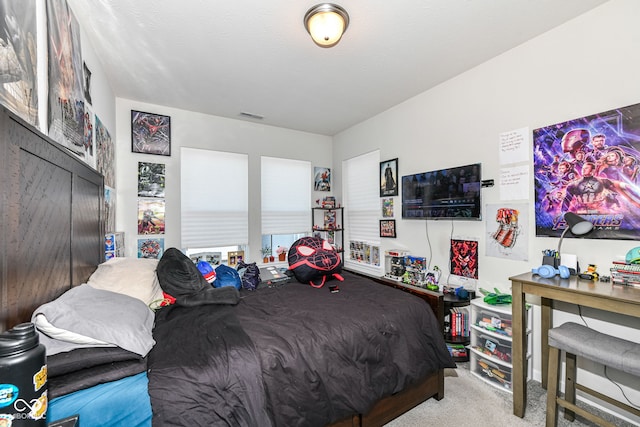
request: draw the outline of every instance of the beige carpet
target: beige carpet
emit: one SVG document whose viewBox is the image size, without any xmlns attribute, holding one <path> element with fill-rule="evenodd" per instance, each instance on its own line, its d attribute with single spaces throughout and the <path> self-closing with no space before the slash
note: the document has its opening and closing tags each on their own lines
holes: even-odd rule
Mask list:
<svg viewBox="0 0 640 427">
<path fill-rule="evenodd" d="M 458 427 L 545 426 L 546 398 L 546 392 L 538 382 L 530 381 L 528 387 L 528 403 L 525 417 L 521 419 L 512 414 L 512 395 L 487 384 L 470 373 L 467 364 L 460 364 L 459 368 L 447 370 L 445 376 L 445 398 L 440 401 L 430 399 L 385 426 L 388 427 L 402 427 L 453 426 Z M 559 427 L 591 427 L 596 425 L 579 417 L 572 423 L 564 419 L 561 412 L 557 423 Z M 601 413 L 617 426 L 626 427 L 634 425 Z"/>
</svg>

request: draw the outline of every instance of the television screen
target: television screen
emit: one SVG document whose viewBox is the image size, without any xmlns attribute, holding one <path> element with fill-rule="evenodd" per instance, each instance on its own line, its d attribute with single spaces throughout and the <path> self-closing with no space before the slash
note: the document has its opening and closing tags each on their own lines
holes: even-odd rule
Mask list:
<svg viewBox="0 0 640 427">
<path fill-rule="evenodd" d="M 421 173 L 402 177 L 402 217 L 406 219 L 456 219 L 481 220 L 481 202 L 480 198 L 481 182 L 481 163 Z"/>
</svg>

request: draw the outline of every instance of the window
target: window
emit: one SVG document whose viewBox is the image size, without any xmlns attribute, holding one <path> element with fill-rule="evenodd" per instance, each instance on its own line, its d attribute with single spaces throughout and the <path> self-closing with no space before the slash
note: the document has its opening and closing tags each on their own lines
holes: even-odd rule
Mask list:
<svg viewBox="0 0 640 427">
<path fill-rule="evenodd" d="M 365 264 L 378 267 L 380 266 L 379 212 L 380 208 L 379 189 L 379 151 L 375 151 L 343 161 L 343 193 L 345 209 L 345 229 L 348 233 L 349 249 L 345 252 L 351 261 L 363 261 L 358 257 L 354 258 L 354 249 L 365 247 L 371 248 L 365 253 L 369 254 Z"/>
<path fill-rule="evenodd" d="M 182 227 L 181 231 L 182 247 L 186 249 L 232 247 L 240 249 L 248 243 L 248 155 L 241 154 L 181 147 L 181 217 Z"/>
<path fill-rule="evenodd" d="M 278 246 L 288 247 L 299 238 L 309 234 L 311 227 L 311 162 L 262 156 L 261 161 L 261 184 L 262 248 L 270 247 L 273 255 Z"/>
</svg>

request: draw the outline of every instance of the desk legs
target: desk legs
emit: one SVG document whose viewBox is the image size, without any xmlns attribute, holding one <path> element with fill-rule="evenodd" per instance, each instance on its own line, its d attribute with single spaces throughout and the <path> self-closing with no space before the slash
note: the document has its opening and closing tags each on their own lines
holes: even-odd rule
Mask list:
<svg viewBox="0 0 640 427">
<path fill-rule="evenodd" d="M 527 372 L 526 347 L 526 321 L 525 298 L 522 287 L 522 283 L 517 281 L 512 281 L 512 359 L 513 363 L 512 370 L 513 402 L 513 414 L 521 418 L 524 417 L 526 407 L 527 397 L 526 376 Z"/>
<path fill-rule="evenodd" d="M 548 363 L 549 356 L 548 333 L 549 330 L 552 326 L 552 300 L 545 298 L 541 298 L 541 365 L 542 381 L 541 381 L 543 389 L 547 389 Z"/>
</svg>

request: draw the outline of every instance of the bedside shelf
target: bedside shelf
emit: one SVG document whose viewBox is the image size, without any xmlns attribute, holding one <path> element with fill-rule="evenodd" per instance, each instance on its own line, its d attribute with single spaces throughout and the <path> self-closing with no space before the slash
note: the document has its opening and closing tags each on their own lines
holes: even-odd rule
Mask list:
<svg viewBox="0 0 640 427">
<path fill-rule="evenodd" d="M 470 331 L 469 327 L 471 323 L 469 307 L 471 299 L 475 298 L 475 292 L 470 292 L 469 298 L 460 298 L 455 295 L 449 294 L 444 294 L 444 334 L 445 340 L 455 362 L 465 362 L 469 361 L 469 353 L 468 346 L 470 342 Z M 458 308 L 461 314 L 459 317 L 454 319 L 455 312 Z M 457 327 L 457 331 L 453 330 Z"/>
<path fill-rule="evenodd" d="M 312 207 L 312 234 L 314 235 L 318 234 L 322 238 L 327 241 L 339 252 L 344 252 L 344 231 L 343 226 L 344 222 L 343 213 L 343 207 L 336 207 L 332 208 L 326 207 Z"/>
</svg>

